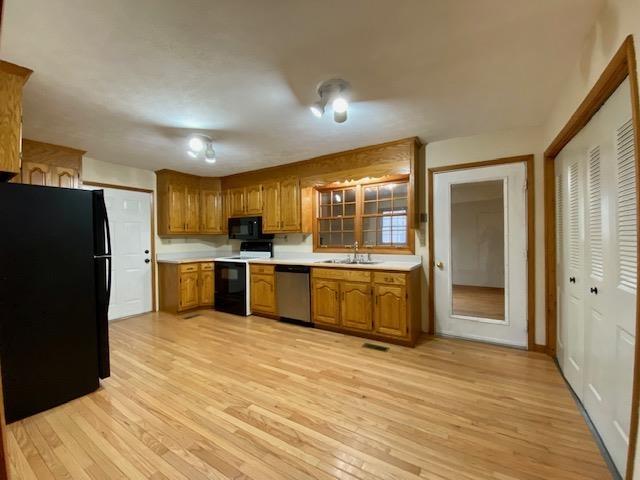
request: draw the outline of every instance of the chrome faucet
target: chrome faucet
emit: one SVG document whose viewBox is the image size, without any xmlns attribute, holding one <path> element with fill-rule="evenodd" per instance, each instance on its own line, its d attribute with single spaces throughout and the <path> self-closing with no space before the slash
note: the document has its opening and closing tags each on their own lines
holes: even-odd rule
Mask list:
<svg viewBox="0 0 640 480">
<path fill-rule="evenodd" d="M 358 261 L 358 247 L 359 245 L 357 240 L 356 240 L 353 245 L 353 263 L 357 263 Z"/>
</svg>

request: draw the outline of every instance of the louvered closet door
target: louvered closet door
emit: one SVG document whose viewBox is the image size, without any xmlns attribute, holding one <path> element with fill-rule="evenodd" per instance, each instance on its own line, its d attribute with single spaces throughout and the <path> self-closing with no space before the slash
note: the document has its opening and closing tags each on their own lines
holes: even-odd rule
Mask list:
<svg viewBox="0 0 640 480">
<path fill-rule="evenodd" d="M 637 255 L 636 234 L 636 175 L 628 80 L 626 80 L 587 125 L 558 156 L 556 165 L 562 181 L 561 208 L 556 212 L 558 224 L 557 232 L 562 232 L 561 264 L 566 271 L 558 270 L 558 284 L 562 283 L 564 291 L 560 300 L 558 345 L 564 344 L 558 351 L 563 357 L 560 363 L 565 375 L 584 405 L 620 472 L 625 470 L 630 422 L 635 338 L 636 262 Z M 576 283 L 571 283 L 562 278 L 576 274 Z M 585 242 L 576 241 L 583 236 Z"/>
<path fill-rule="evenodd" d="M 562 211 L 558 214 L 563 220 L 562 226 L 556 230 L 562 232 L 560 253 L 558 257 L 560 265 L 557 281 L 560 303 L 558 329 L 560 351 L 562 355 L 560 362 L 566 378 L 576 392 L 582 391 L 584 372 L 584 325 L 583 320 L 585 276 L 584 271 L 584 185 L 585 171 L 581 153 L 568 145 L 556 159 L 558 171 L 562 180 L 560 190 L 562 194 Z"/>
</svg>

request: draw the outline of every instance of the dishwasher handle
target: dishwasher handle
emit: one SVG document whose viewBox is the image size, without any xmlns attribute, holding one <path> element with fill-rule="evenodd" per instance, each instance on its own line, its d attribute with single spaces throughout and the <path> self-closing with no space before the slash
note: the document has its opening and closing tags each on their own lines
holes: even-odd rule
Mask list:
<svg viewBox="0 0 640 480">
<path fill-rule="evenodd" d="M 302 265 L 288 265 L 278 264 L 274 267 L 276 272 L 300 273 L 306 273 L 306 274 L 310 273 L 310 267 Z"/>
</svg>

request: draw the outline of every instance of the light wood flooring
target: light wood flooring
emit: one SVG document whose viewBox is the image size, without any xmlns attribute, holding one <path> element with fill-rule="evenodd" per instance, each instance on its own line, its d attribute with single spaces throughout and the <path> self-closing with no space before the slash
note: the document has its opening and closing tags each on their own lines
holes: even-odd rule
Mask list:
<svg viewBox="0 0 640 480">
<path fill-rule="evenodd" d="M 12 479 L 210 479 L 457 479 L 527 480 L 546 479 L 599 479 L 610 478 L 597 447 L 552 360 L 542 354 L 456 340 L 426 338 L 414 349 L 392 345 L 387 353 L 361 348 L 363 339 L 275 322 L 257 317 L 244 318 L 209 311 L 190 319 L 159 313 L 128 319 L 111 325 L 112 375 L 98 392 L 9 426 L 8 440 Z"/>
<path fill-rule="evenodd" d="M 459 315 L 501 320 L 505 320 L 505 297 L 503 288 L 498 288 L 462 285 L 452 285 L 452 291 L 453 313 Z"/>
</svg>

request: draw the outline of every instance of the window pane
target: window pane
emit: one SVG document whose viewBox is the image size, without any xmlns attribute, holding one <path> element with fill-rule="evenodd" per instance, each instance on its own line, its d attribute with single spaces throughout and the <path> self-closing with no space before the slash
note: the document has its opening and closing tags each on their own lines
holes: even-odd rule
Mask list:
<svg viewBox="0 0 640 480">
<path fill-rule="evenodd" d="M 354 229 L 354 221 L 355 220 L 346 218 L 344 219 L 343 220 L 343 229 L 346 231 L 353 231 Z"/>
<path fill-rule="evenodd" d="M 319 228 L 321 232 L 325 232 L 329 231 L 329 224 L 330 224 L 329 220 L 320 220 L 319 223 Z"/>
<path fill-rule="evenodd" d="M 375 231 L 371 231 L 369 232 L 365 232 L 363 233 L 363 237 L 364 245 L 367 246 L 374 246 L 377 244 L 376 237 L 376 233 Z"/>
<path fill-rule="evenodd" d="M 331 215 L 331 207 L 329 206 L 323 206 L 321 207 L 321 211 L 320 213 L 321 217 L 330 217 Z"/>
<path fill-rule="evenodd" d="M 334 219 L 336 220 L 331 220 L 331 231 L 335 232 L 337 231 L 341 231 L 342 229 L 342 220 L 338 219 Z"/>
<path fill-rule="evenodd" d="M 319 236 L 319 244 L 322 245 L 328 245 L 329 243 L 329 233 L 327 233 L 321 232 Z"/>
<path fill-rule="evenodd" d="M 394 184 L 388 184 L 390 185 L 386 185 L 380 186 L 378 195 L 379 199 L 387 199 L 391 198 L 394 187 Z"/>
<path fill-rule="evenodd" d="M 356 200 L 356 193 L 355 189 L 349 189 L 345 190 L 345 195 L 344 202 L 355 202 Z"/>
<path fill-rule="evenodd" d="M 334 205 L 339 204 L 341 204 L 343 201 L 343 191 L 341 190 L 337 190 L 332 193 L 332 202 Z"/>
<path fill-rule="evenodd" d="M 338 246 L 342 247 L 344 245 L 342 241 L 342 234 L 340 233 L 331 233 L 330 235 L 331 241 L 330 245 L 334 246 Z"/>
<path fill-rule="evenodd" d="M 408 184 L 406 183 L 399 183 L 401 184 L 396 184 L 394 188 L 393 195 L 395 197 L 407 197 L 408 195 Z"/>
<path fill-rule="evenodd" d="M 363 220 L 363 230 L 368 231 L 375 231 L 376 227 L 377 217 L 364 217 Z"/>
<path fill-rule="evenodd" d="M 364 199 L 365 201 L 376 200 L 377 198 L 377 187 L 373 186 L 375 187 L 365 187 L 364 192 Z"/>
<path fill-rule="evenodd" d="M 377 202 L 366 202 L 364 205 L 364 214 L 373 214 L 377 213 Z"/>
<path fill-rule="evenodd" d="M 378 204 L 378 213 L 384 214 L 387 213 L 387 214 L 392 212 L 392 205 L 390 200 L 385 200 L 387 201 L 379 201 Z"/>
<path fill-rule="evenodd" d="M 338 216 L 342 216 L 343 212 L 343 208 L 342 205 L 334 205 L 332 208 L 332 216 L 336 217 Z"/>
<path fill-rule="evenodd" d="M 345 232 L 343 235 L 343 239 L 344 245 L 353 245 L 355 240 L 354 239 L 354 235 L 356 235 L 352 232 Z"/>
<path fill-rule="evenodd" d="M 320 204 L 323 205 L 330 204 L 331 198 L 330 192 L 321 192 L 320 197 Z"/>
<path fill-rule="evenodd" d="M 394 213 L 400 213 L 403 211 L 407 212 L 406 211 L 408 205 L 407 201 L 408 202 L 407 198 L 396 198 L 394 197 L 393 203 L 393 207 Z"/>
<path fill-rule="evenodd" d="M 354 204 L 345 204 L 344 209 L 344 215 L 347 216 L 355 216 L 356 209 L 356 205 Z"/>
</svg>

